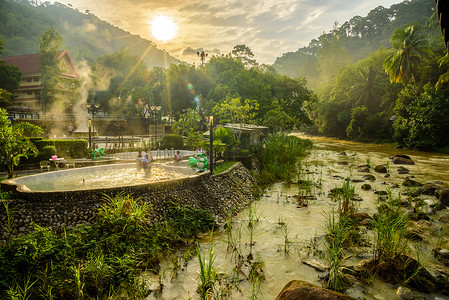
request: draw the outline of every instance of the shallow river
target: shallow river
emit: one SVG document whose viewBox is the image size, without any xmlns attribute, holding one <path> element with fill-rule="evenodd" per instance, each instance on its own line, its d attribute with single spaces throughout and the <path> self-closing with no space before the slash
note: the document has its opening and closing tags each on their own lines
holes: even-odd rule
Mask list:
<svg viewBox="0 0 449 300">
<path fill-rule="evenodd" d="M 317 250 L 324 247 L 324 226 L 330 212 L 335 206 L 328 195 L 330 189 L 341 186 L 348 177 L 352 180 L 361 181 L 352 183 L 363 201 L 357 202 L 359 206 L 358 211 L 373 215 L 376 211 L 378 197 L 373 191 L 384 191 L 389 188 L 394 194 L 407 192 L 400 185 L 406 176 L 414 176 L 413 180 L 421 182 L 436 182 L 447 187 L 449 183 L 449 156 L 429 153 L 395 149 L 388 146 L 348 142 L 325 138 L 308 137 L 314 142 L 314 146 L 301 165 L 302 179 L 314 182 L 314 186 L 309 186 L 308 193 L 313 196 L 306 208 L 299 208 L 293 196 L 300 193 L 297 185 L 274 184 L 264 192 L 260 200 L 256 202 L 255 211 L 259 218 L 254 234 L 254 245 L 252 251 L 254 258 L 263 262 L 265 279 L 260 287 L 257 299 L 274 299 L 290 280 L 302 280 L 320 285 L 319 276 L 326 275 L 303 263 L 304 261 L 313 260 L 325 266 L 326 262 L 322 259 Z M 195 256 L 184 268 L 180 268 L 177 277 L 173 276 L 174 260 L 168 260 L 162 265 L 164 290 L 156 299 L 197 299 L 196 290 L 199 280 L 199 262 Z M 449 273 L 449 268 L 438 263 L 430 251 L 435 247 L 438 237 L 437 231 L 444 225 L 447 233 L 449 228 L 437 220 L 448 213 L 446 208 L 431 216 L 432 234 L 425 234 L 423 242 L 409 245 L 410 255 L 415 258 L 418 249 L 424 265 L 433 275 L 440 270 Z M 204 238 L 200 246 L 203 256 L 211 245 L 216 256 L 214 266 L 219 273 L 230 274 L 235 266 L 228 251 L 227 236 L 222 227 L 211 239 Z M 396 287 L 376 279 L 369 285 L 355 285 L 346 292 L 351 296 L 361 299 L 400 299 L 396 294 Z M 249 254 L 248 211 L 244 211 L 233 218 L 232 226 L 234 235 L 241 229 L 241 247 L 244 257 Z M 410 175 L 399 175 L 397 169 L 399 165 L 393 165 L 389 157 L 396 154 L 405 154 L 410 156 L 417 164 L 404 166 L 410 170 Z M 240 291 L 233 289 L 230 299 L 249 299 L 254 291 L 248 280 L 242 280 L 239 286 Z M 363 180 L 364 173 L 358 172 L 357 166 L 367 164 L 372 166 L 371 173 L 377 179 L 373 182 Z M 372 245 L 359 250 L 355 257 L 370 258 L 373 251 Z M 391 177 L 387 178 L 382 174 L 374 172 L 373 167 L 382 164 L 386 165 Z M 449 299 L 442 295 L 419 295 L 425 299 Z M 429 205 L 435 202 L 435 196 L 425 196 L 422 200 Z M 369 183 L 374 188 L 370 191 L 363 191 L 360 186 L 365 183 Z M 285 236 L 289 236 L 288 253 L 284 252 Z M 365 235 L 370 243 L 372 231 L 367 230 Z M 287 230 L 283 234 L 279 223 L 285 223 Z M 443 245 L 448 244 L 446 236 L 443 240 Z M 349 259 L 348 264 L 357 262 Z M 400 187 L 394 188 L 395 182 Z M 148 299 L 155 299 L 152 294 Z M 161 279 L 153 278 L 153 282 Z M 182 260 L 178 264 L 183 265 Z"/>
</svg>

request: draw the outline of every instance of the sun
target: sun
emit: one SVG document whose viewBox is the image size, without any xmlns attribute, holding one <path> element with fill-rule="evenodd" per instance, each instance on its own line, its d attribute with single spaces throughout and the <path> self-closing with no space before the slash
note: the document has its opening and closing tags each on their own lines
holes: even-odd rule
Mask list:
<svg viewBox="0 0 449 300">
<path fill-rule="evenodd" d="M 174 38 L 176 35 L 178 27 L 171 17 L 164 16 L 159 16 L 155 18 L 154 18 L 151 23 L 151 29 L 153 37 L 157 39 L 158 40 L 165 42 L 170 40 Z"/>
</svg>

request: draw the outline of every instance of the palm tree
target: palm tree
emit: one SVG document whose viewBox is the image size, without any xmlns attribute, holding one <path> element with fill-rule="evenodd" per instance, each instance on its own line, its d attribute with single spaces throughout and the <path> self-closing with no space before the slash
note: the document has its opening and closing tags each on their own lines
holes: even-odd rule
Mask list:
<svg viewBox="0 0 449 300">
<path fill-rule="evenodd" d="M 386 59 L 383 65 L 386 72 L 390 77 L 390 81 L 399 83 L 400 82 L 406 83 L 410 81 L 414 83 L 416 82 L 416 72 L 423 56 L 427 54 L 428 50 L 426 40 L 419 32 L 418 28 L 414 25 L 410 25 L 404 29 L 400 28 L 396 29 L 392 35 L 390 41 L 395 51 Z"/>
<path fill-rule="evenodd" d="M 370 112 L 374 112 L 379 103 L 381 99 L 380 99 L 383 90 L 381 85 L 380 76 L 379 72 L 375 70 L 371 65 L 368 69 L 362 68 L 358 70 L 358 74 L 356 76 L 354 85 L 351 87 L 350 94 L 351 98 L 356 101 L 360 105 L 365 105 Z"/>
</svg>

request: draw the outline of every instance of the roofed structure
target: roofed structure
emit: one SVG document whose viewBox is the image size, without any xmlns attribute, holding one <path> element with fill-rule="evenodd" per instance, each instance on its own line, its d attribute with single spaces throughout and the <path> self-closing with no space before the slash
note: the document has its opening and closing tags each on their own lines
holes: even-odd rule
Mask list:
<svg viewBox="0 0 449 300">
<path fill-rule="evenodd" d="M 13 109 L 17 111 L 29 111 L 27 110 L 38 111 L 41 109 L 40 99 L 39 98 L 42 91 L 42 83 L 40 71 L 40 53 L 32 54 L 0 58 L 0 60 L 5 61 L 6 65 L 13 65 L 19 68 L 19 69 L 22 74 L 22 78 L 18 90 L 14 92 L 15 97 Z M 73 62 L 67 50 L 60 51 L 57 56 L 58 66 L 61 71 L 60 77 L 67 79 L 77 79 L 79 76 Z"/>
</svg>

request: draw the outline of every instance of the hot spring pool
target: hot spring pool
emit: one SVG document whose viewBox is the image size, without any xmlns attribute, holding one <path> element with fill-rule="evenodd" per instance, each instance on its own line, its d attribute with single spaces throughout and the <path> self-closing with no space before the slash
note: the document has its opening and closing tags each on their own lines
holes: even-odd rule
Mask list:
<svg viewBox="0 0 449 300">
<path fill-rule="evenodd" d="M 183 161 L 179 162 L 159 163 L 152 163 L 151 173 L 147 174 L 142 170 L 137 170 L 135 163 L 131 163 L 107 165 L 87 167 L 50 172 L 43 173 L 16 178 L 8 180 L 9 184 L 21 185 L 22 189 L 35 192 L 58 191 L 67 191 L 112 188 L 123 186 L 130 186 L 146 184 L 159 181 L 163 181 L 193 176 L 195 173 L 193 169 L 187 167 L 188 161 Z"/>
</svg>

